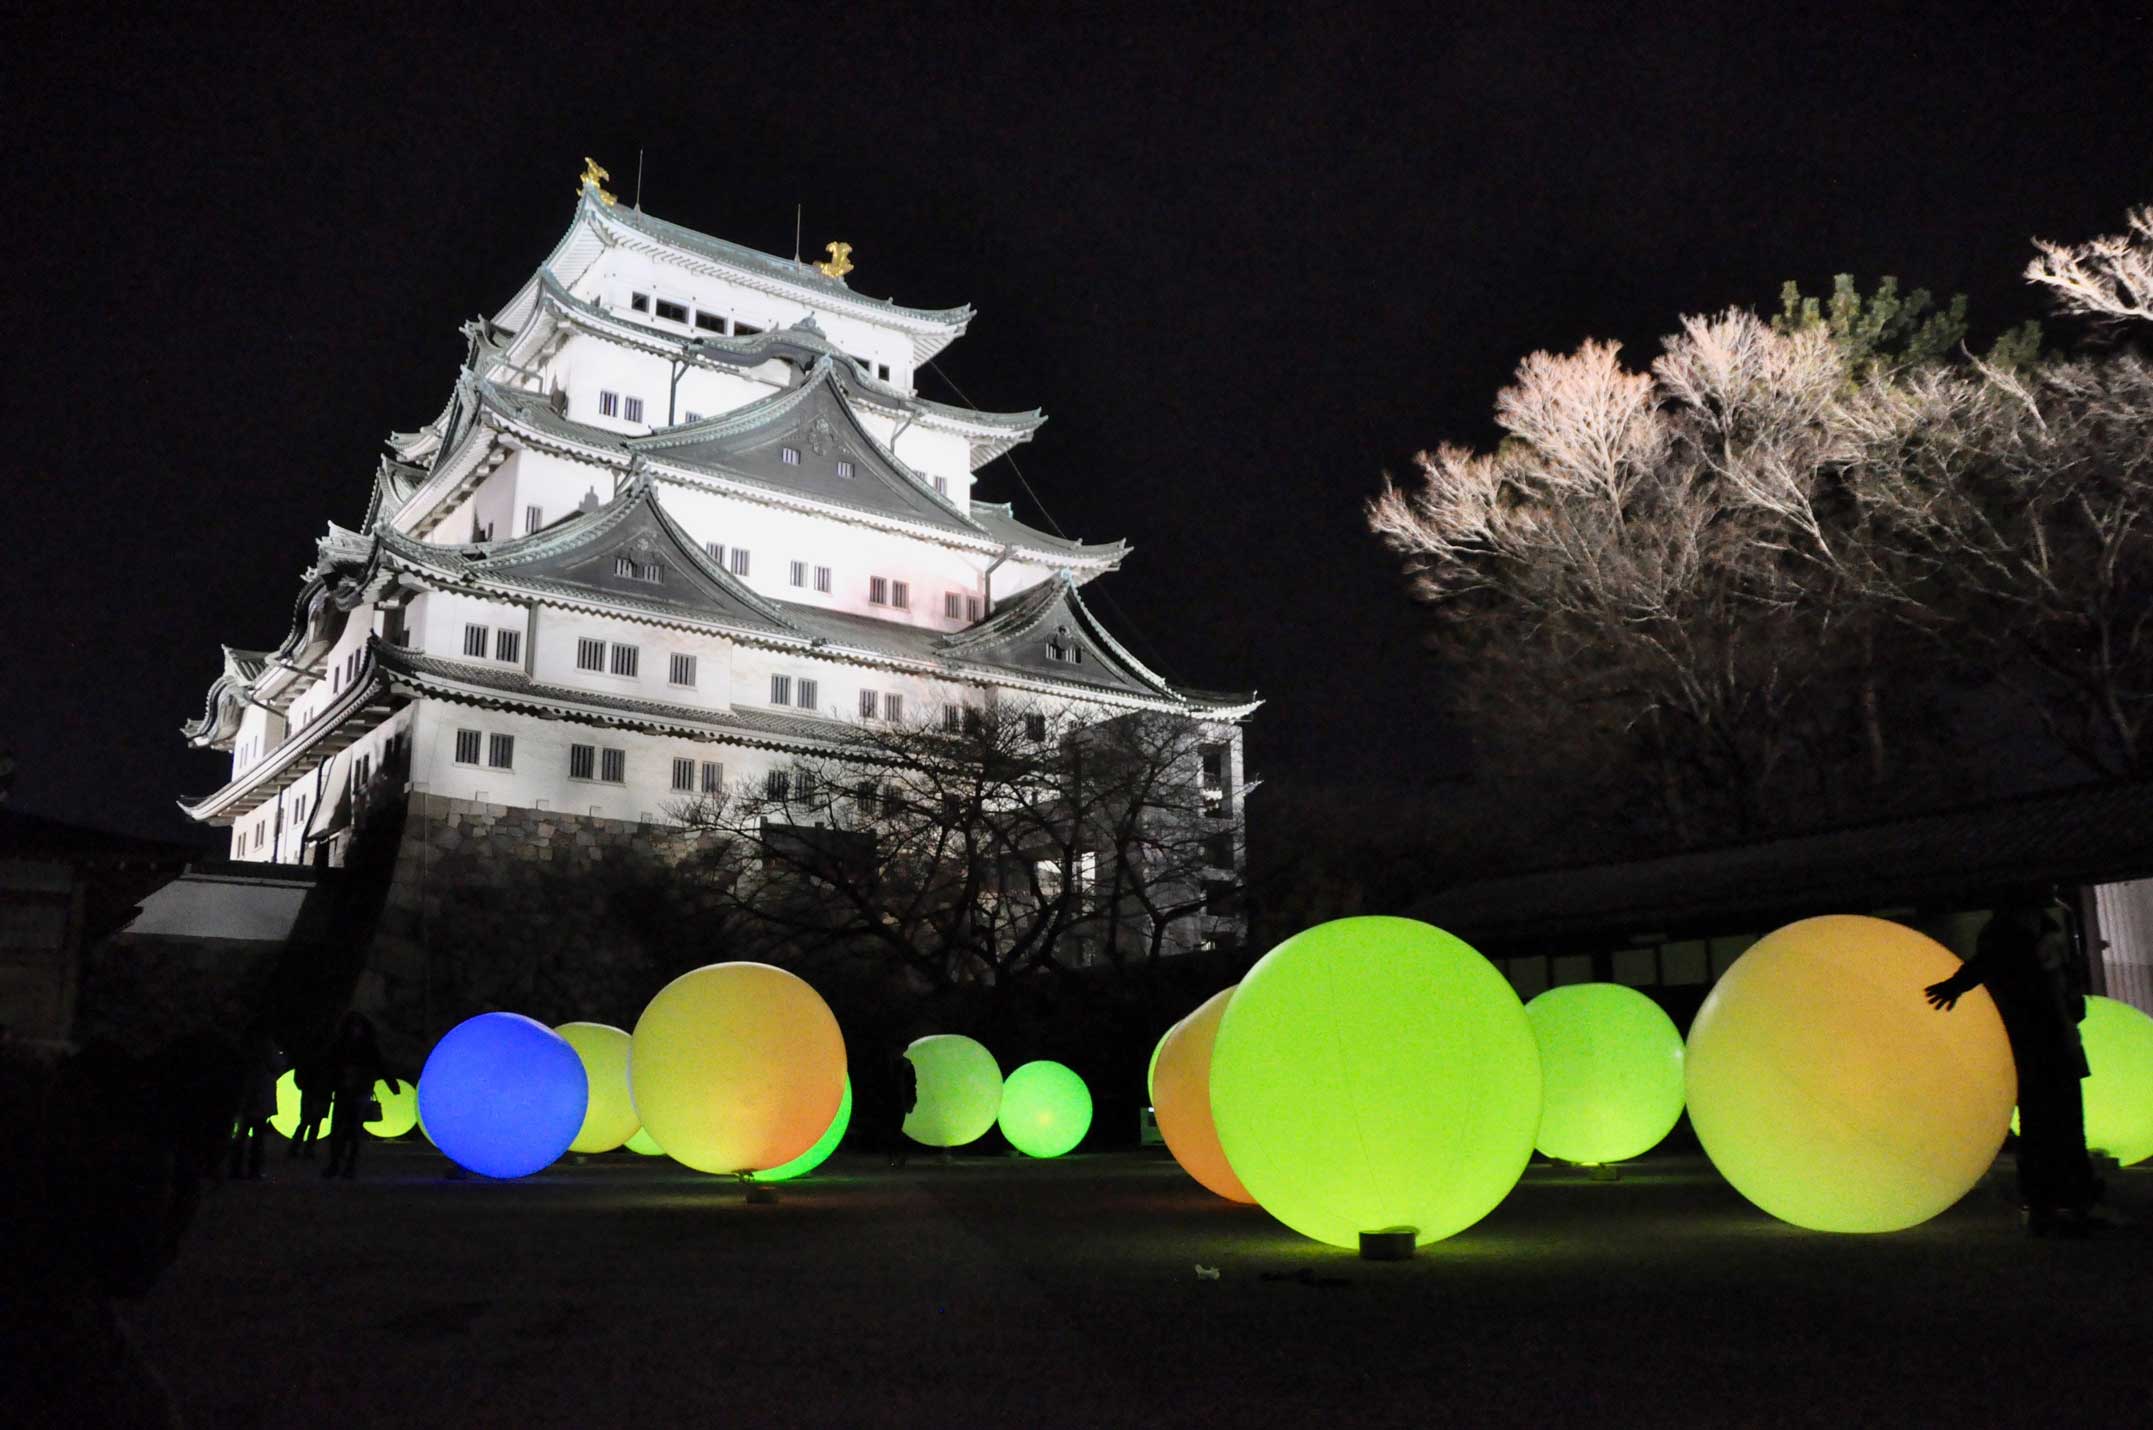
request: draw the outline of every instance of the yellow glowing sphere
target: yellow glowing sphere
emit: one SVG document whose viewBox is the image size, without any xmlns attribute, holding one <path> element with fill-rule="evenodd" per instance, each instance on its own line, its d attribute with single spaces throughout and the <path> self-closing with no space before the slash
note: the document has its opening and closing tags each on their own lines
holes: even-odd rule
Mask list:
<svg viewBox="0 0 2153 1430">
<path fill-rule="evenodd" d="M 1804 920 L 1770 933 L 1744 953 L 1712 989 L 1693 1023 L 1685 1057 L 1689 1116 L 1713 1165 L 1747 1199 L 1779 1219 L 1816 1231 L 1887 1232 L 1919 1224 L 1953 1205 L 1986 1173 L 2001 1145 L 2015 1097 L 2015 1068 L 2001 1021 L 1985 989 L 1968 993 L 1948 1014 L 1928 1007 L 1923 989 L 1956 973 L 1961 964 L 1948 950 L 1918 932 L 1884 920 L 1838 914 Z"/>
<path fill-rule="evenodd" d="M 903 1123 L 903 1134 L 925 1146 L 954 1147 L 975 1141 L 996 1124 L 1003 1091 L 1003 1077 L 993 1056 L 982 1044 L 962 1035 L 942 1034 L 920 1038 L 908 1047 L 904 1056 L 914 1064 L 917 1082 L 915 1106 Z"/>
<path fill-rule="evenodd" d="M 639 1126 L 637 1130 L 623 1145 L 628 1151 L 645 1156 L 664 1156 L 663 1149 L 650 1134 L 648 1129 Z"/>
<path fill-rule="evenodd" d="M 627 1142 L 641 1126 L 629 1088 L 628 1072 L 631 1036 L 617 1027 L 593 1022 L 569 1022 L 554 1029 L 574 1048 L 582 1063 L 590 1089 L 585 1119 L 569 1150 L 580 1154 L 612 1151 Z"/>
<path fill-rule="evenodd" d="M 1410 1227 L 1419 1245 L 1453 1235 L 1480 1220 L 1513 1189 L 1529 1161 L 1542 1098 L 1539 1055 L 1522 1006 L 1504 975 L 1463 941 L 1434 926 L 1400 918 L 1362 917 L 1328 922 L 1288 939 L 1256 963 L 1228 1001 L 1216 1035 L 1210 1069 L 1210 1102 L 1221 1145 L 1233 1170 L 1259 1205 L 1298 1233 L 1335 1246 L 1355 1248 L 1362 1233 Z"/>
<path fill-rule="evenodd" d="M 1213 1120 L 1210 1096 L 1210 1072 L 1217 1029 L 1236 988 L 1220 991 L 1167 1032 L 1154 1059 L 1154 1113 L 1162 1139 L 1180 1166 L 1206 1189 L 1232 1201 L 1251 1204 L 1255 1200 L 1228 1163 Z"/>
<path fill-rule="evenodd" d="M 1679 1120 L 1684 1104 L 1683 1040 L 1673 1021 L 1655 1002 L 1633 988 L 1611 983 L 1583 983 L 1548 989 L 1528 1002 L 1525 1010 L 1540 1050 L 1543 1076 L 1543 1104 L 1536 1146 L 1546 1157 L 1575 1163 L 1602 1164 L 1639 1156 L 1661 1142 Z"/>
<path fill-rule="evenodd" d="M 808 1150 L 828 1126 L 842 1101 L 847 1069 L 844 1042 L 835 1017 L 819 994 L 800 977 L 765 963 L 737 962 L 712 965 L 683 974 L 659 992 L 641 1014 L 631 1039 L 630 1083 L 635 1111 L 668 1156 L 695 1170 L 721 1174 L 764 1170 L 784 1164 Z"/>
<path fill-rule="evenodd" d="M 392 1138 L 404 1135 L 417 1124 L 417 1090 L 415 1080 L 405 1079 L 399 1081 L 399 1091 L 391 1091 L 386 1081 L 376 1081 L 374 1095 L 382 1109 L 382 1116 L 364 1124 L 365 1130 L 378 1137 Z"/>
<path fill-rule="evenodd" d="M 279 1078 L 276 1084 L 277 1111 L 270 1118 L 271 1127 L 286 1138 L 296 1138 L 300 1123 L 302 1095 L 296 1084 L 295 1072 L 287 1069 Z M 326 1137 L 331 1127 L 331 1112 L 325 1112 L 318 1125 L 317 1136 Z"/>
</svg>

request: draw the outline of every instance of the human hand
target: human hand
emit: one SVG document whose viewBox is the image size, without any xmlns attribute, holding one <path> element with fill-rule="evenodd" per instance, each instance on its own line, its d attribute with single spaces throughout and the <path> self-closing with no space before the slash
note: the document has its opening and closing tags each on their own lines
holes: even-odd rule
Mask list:
<svg viewBox="0 0 2153 1430">
<path fill-rule="evenodd" d="M 1952 989 L 1948 980 L 1929 985 L 1924 991 L 1927 1001 L 1934 1009 L 1947 1012 L 1953 1009 L 1960 995 Z"/>
</svg>

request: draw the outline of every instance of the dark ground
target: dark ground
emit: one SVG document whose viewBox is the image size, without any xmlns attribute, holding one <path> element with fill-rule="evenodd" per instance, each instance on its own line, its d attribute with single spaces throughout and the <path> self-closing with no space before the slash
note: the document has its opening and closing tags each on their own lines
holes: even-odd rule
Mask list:
<svg viewBox="0 0 2153 1430">
<path fill-rule="evenodd" d="M 2007 1159 L 1957 1208 L 1917 1230 L 1870 1238 L 1803 1233 L 1754 1212 L 1697 1157 L 1650 1158 L 1610 1184 L 1539 1164 L 1482 1224 L 1404 1264 L 1372 1264 L 1302 1240 L 1257 1211 L 1213 1199 L 1158 1152 L 1083 1156 L 1052 1163 L 964 1157 L 893 1172 L 849 1153 L 760 1207 L 732 1185 L 620 1153 L 516 1183 L 447 1180 L 430 1148 L 371 1145 L 358 1183 L 324 1183 L 276 1160 L 270 1184 L 214 1188 L 176 1269 L 126 1317 L 192 1426 L 718 1424 L 1154 1425 L 1786 1423 L 2106 1426 L 2146 1423 L 2153 1260 L 2153 1163 L 2110 1176 L 2112 1202 L 2135 1223 L 2078 1244 L 2026 1239 L 2015 1227 Z"/>
</svg>

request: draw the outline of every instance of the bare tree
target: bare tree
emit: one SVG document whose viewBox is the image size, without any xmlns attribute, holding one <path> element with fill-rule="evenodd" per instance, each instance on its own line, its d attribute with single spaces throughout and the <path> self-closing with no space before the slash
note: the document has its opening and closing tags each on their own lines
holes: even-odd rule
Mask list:
<svg viewBox="0 0 2153 1430">
<path fill-rule="evenodd" d="M 707 840 L 700 875 L 728 916 L 774 952 L 880 960 L 907 969 L 924 988 L 982 984 L 1000 996 L 1020 974 L 1147 961 L 1239 928 L 1231 908 L 1243 866 L 1239 792 L 1223 788 L 1223 732 L 1188 718 L 1145 711 L 1085 720 L 1067 712 L 1002 702 L 957 714 L 954 723 L 860 723 L 825 754 L 799 757 L 762 783 L 680 801 L 666 812 Z"/>
<path fill-rule="evenodd" d="M 2081 316 L 2117 321 L 2153 319 L 2153 205 L 2143 205 L 2126 213 L 2126 233 L 2102 236 L 2078 245 L 2065 245 L 2035 238 L 2034 244 L 2040 255 L 2029 263 L 2024 276 L 2030 281 L 2048 288 L 2062 310 Z"/>
</svg>

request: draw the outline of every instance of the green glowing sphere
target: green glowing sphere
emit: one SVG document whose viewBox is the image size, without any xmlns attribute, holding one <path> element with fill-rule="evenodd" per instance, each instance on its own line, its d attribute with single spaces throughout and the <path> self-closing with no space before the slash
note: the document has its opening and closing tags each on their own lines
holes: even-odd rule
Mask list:
<svg viewBox="0 0 2153 1430">
<path fill-rule="evenodd" d="M 993 1055 L 981 1044 L 962 1035 L 942 1034 L 919 1038 L 906 1049 L 905 1055 L 914 1065 L 918 1082 L 915 1106 L 903 1123 L 903 1134 L 926 1146 L 954 1147 L 974 1141 L 995 1125 L 1003 1092 L 1003 1078 Z"/>
<path fill-rule="evenodd" d="M 582 1063 L 590 1090 L 586 1116 L 569 1150 L 575 1153 L 608 1152 L 623 1145 L 641 1126 L 630 1092 L 628 1074 L 631 1037 L 625 1030 L 594 1022 L 569 1022 L 554 1030 L 572 1046 Z"/>
<path fill-rule="evenodd" d="M 1527 1002 L 1525 1010 L 1539 1047 L 1543 1079 L 1542 1113 L 1535 1146 L 1548 1158 L 1596 1165 L 1639 1156 L 1659 1143 L 1678 1121 L 1684 1105 L 1683 1041 L 1672 1020 L 1652 1000 L 1628 986 L 1590 982 L 1549 989 Z"/>
<path fill-rule="evenodd" d="M 2082 1084 L 2087 1146 L 2108 1153 L 2126 1167 L 2153 1156 L 2153 1018 L 2135 1007 L 2110 998 L 2089 995 L 2086 1016 L 2079 1028 L 2091 1073 Z"/>
<path fill-rule="evenodd" d="M 297 1086 L 294 1072 L 288 1069 L 279 1078 L 276 1084 L 277 1111 L 270 1118 L 271 1127 L 286 1138 L 296 1138 L 300 1123 L 302 1095 Z M 328 1135 L 332 1121 L 332 1112 L 324 1114 L 318 1125 L 317 1135 L 324 1138 Z"/>
<path fill-rule="evenodd" d="M 1530 1159 L 1541 1100 L 1540 1058 L 1523 1008 L 1506 979 L 1471 947 L 1439 928 L 1400 918 L 1359 917 L 1325 923 L 1280 943 L 1252 968 L 1224 1008 L 1210 1062 L 1210 1103 L 1220 1143 L 1233 1170 L 1259 1205 L 1300 1234 L 1339 1247 L 1356 1248 L 1360 1232 L 1410 1226 L 1419 1245 L 1453 1235 L 1485 1217 L 1516 1184 Z"/>
<path fill-rule="evenodd" d="M 393 1138 L 405 1134 L 415 1126 L 417 1121 L 417 1088 L 414 1080 L 404 1079 L 399 1082 L 400 1091 L 391 1091 L 386 1081 L 376 1081 L 374 1095 L 382 1109 L 382 1117 L 363 1124 L 366 1131 L 378 1137 Z"/>
<path fill-rule="evenodd" d="M 1161 1137 L 1179 1165 L 1207 1189 L 1234 1202 L 1251 1203 L 1255 1200 L 1235 1174 L 1219 1142 L 1210 1099 L 1210 1076 L 1217 1030 L 1236 988 L 1230 987 L 1214 995 L 1169 1031 L 1158 1058 L 1153 1108 Z"/>
<path fill-rule="evenodd" d="M 760 1182 L 774 1182 L 794 1179 L 818 1168 L 836 1149 L 849 1126 L 853 1109 L 853 1096 L 848 1074 L 837 1113 L 816 1143 L 800 1156 L 780 1166 L 753 1174 L 753 1180 Z"/>
<path fill-rule="evenodd" d="M 812 1147 L 837 1113 L 847 1077 L 844 1041 L 834 1016 L 818 992 L 794 974 L 764 963 L 737 962 L 712 965 L 681 975 L 657 994 L 639 1017 L 632 1039 L 629 1072 L 634 1109 L 669 1157 L 698 1171 L 721 1174 L 767 1170 L 791 1161 Z"/>
<path fill-rule="evenodd" d="M 663 1149 L 650 1134 L 647 1128 L 639 1127 L 635 1133 L 623 1144 L 626 1150 L 645 1156 L 664 1156 Z"/>
<path fill-rule="evenodd" d="M 1686 1055 L 1686 1091 L 1691 1122 L 1715 1167 L 1744 1197 L 1775 1217 L 1806 1229 L 1848 1232 L 1891 1231 L 1925 1222 L 1960 1199 L 1989 1168 L 2001 1144 L 2015 1097 L 2015 1068 L 2000 1018 L 1985 990 L 1975 989 L 1948 1014 L 1928 1007 L 1922 990 L 1958 971 L 1960 961 L 1941 945 L 1902 925 L 1868 917 L 1835 915 L 1808 919 L 1780 928 L 1751 947 L 1719 980 L 1693 1022 Z"/>
<path fill-rule="evenodd" d="M 1086 1084 L 1078 1074 L 1059 1062 L 1040 1060 L 1023 1064 L 1010 1073 L 1003 1087 L 997 1121 L 1007 1141 L 1020 1152 L 1035 1158 L 1056 1158 L 1077 1146 L 1090 1126 L 1094 1107 Z"/>
</svg>

